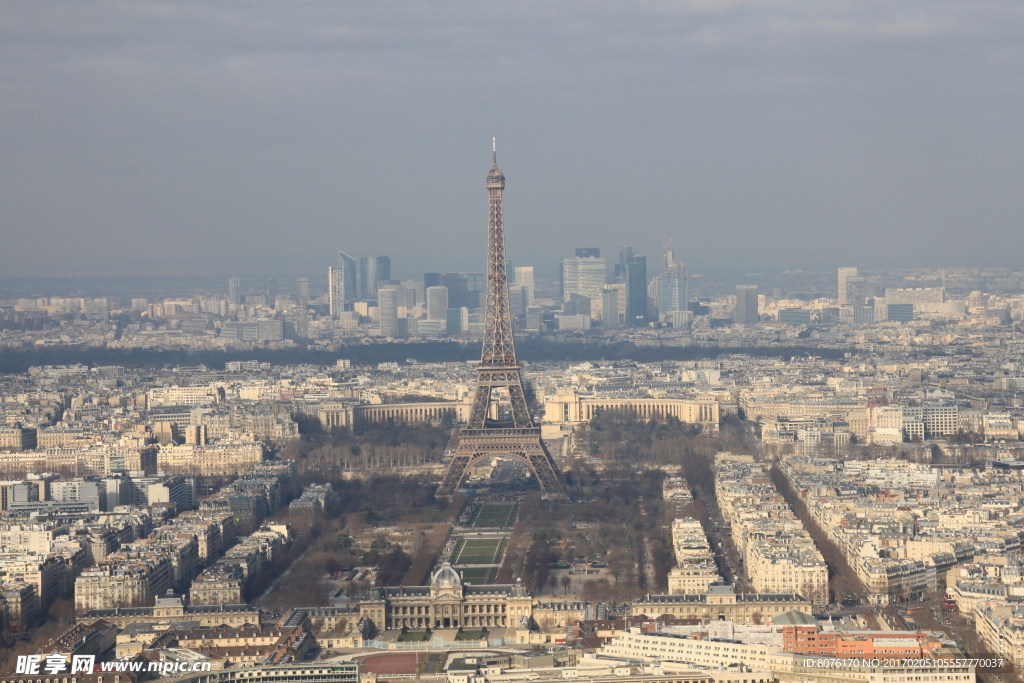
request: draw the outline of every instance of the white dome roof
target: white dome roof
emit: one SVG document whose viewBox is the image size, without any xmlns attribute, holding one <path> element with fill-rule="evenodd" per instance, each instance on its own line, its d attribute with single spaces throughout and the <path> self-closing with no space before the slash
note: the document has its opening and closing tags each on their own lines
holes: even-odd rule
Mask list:
<svg viewBox="0 0 1024 683">
<path fill-rule="evenodd" d="M 457 571 L 451 567 L 450 563 L 446 562 L 433 574 L 431 581 L 431 587 L 456 587 L 461 586 L 461 579 Z"/>
</svg>

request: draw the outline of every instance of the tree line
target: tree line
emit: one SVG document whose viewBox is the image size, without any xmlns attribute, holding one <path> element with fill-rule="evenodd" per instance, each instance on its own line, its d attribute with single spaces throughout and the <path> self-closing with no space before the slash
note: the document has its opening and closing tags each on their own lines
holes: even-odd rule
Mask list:
<svg viewBox="0 0 1024 683">
<path fill-rule="evenodd" d="M 444 425 L 410 424 L 390 421 L 382 424 L 370 424 L 356 428 L 336 427 L 327 432 L 321 428 L 318 418 L 306 416 L 295 416 L 299 419 L 300 438 L 292 440 L 282 449 L 281 458 L 295 461 L 301 481 L 307 482 L 328 481 L 344 478 L 349 472 L 362 471 L 378 473 L 391 470 L 395 471 L 443 461 L 445 448 L 450 432 Z"/>
</svg>

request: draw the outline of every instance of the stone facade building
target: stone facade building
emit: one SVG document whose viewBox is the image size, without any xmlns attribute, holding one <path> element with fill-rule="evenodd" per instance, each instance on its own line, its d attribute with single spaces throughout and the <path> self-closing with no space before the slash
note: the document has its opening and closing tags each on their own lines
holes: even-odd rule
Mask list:
<svg viewBox="0 0 1024 683">
<path fill-rule="evenodd" d="M 809 600 L 797 594 L 789 593 L 736 593 L 732 585 L 722 583 L 710 585 L 706 594 L 648 595 L 633 602 L 631 608 L 631 616 L 645 615 L 654 618 L 664 615 L 682 619 L 706 619 L 731 621 L 740 624 L 767 623 L 780 614 L 793 610 L 810 613 L 812 608 Z"/>
<path fill-rule="evenodd" d="M 391 587 L 376 589 L 376 596 L 360 602 L 360 616 L 371 622 L 378 629 L 395 629 L 516 627 L 532 617 L 532 597 L 521 584 L 472 585 L 463 583 L 458 572 L 445 562 L 433 575 L 429 586 Z"/>
</svg>

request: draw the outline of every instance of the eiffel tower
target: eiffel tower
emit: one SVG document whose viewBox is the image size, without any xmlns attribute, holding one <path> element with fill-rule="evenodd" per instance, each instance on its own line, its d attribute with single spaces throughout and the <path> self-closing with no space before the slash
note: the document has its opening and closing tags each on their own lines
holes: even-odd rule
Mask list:
<svg viewBox="0 0 1024 683">
<path fill-rule="evenodd" d="M 484 336 L 481 361 L 477 369 L 477 384 L 470 417 L 465 428 L 461 429 L 445 476 L 437 492 L 437 496 L 450 497 L 458 490 L 471 467 L 480 461 L 495 458 L 514 459 L 524 464 L 535 474 L 544 497 L 561 496 L 563 491 L 557 466 L 541 440 L 540 429 L 532 420 L 525 397 L 520 365 L 516 359 L 509 302 L 502 206 L 502 195 L 506 180 L 496 161 L 496 142 L 492 140 L 493 164 L 486 178 L 489 201 L 487 283 Z M 491 397 L 497 389 L 507 392 L 511 408 L 509 417 L 499 420 L 491 417 Z"/>
</svg>

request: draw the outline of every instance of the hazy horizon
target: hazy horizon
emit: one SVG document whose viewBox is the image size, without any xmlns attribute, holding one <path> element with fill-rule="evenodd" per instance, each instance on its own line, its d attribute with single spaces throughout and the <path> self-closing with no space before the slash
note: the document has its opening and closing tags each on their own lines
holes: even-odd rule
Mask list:
<svg viewBox="0 0 1024 683">
<path fill-rule="evenodd" d="M 625 243 L 648 256 L 651 274 L 659 272 L 662 234 L 672 235 L 677 256 L 695 270 L 826 270 L 843 264 L 869 267 L 1018 265 L 1024 260 L 1014 253 L 1024 217 L 1024 132 L 1020 125 L 1024 93 L 1024 6 L 1013 2 L 742 0 L 481 3 L 220 1 L 134 3 L 80 0 L 73 2 L 7 2 L 0 6 L 0 226 L 0 277 L 212 272 L 246 268 L 269 273 L 324 271 L 339 248 L 357 255 L 390 255 L 397 274 L 483 269 L 490 135 L 498 135 L 498 160 L 507 177 L 505 205 L 509 261 L 548 269 L 578 246 L 600 246 L 610 262 Z"/>
<path fill-rule="evenodd" d="M 241 280 L 243 294 L 264 294 L 267 286 L 267 277 L 277 277 L 278 290 L 283 296 L 297 291 L 296 277 L 308 277 L 311 292 L 316 296 L 326 293 L 327 284 L 326 273 L 297 271 L 263 271 L 258 269 L 250 272 L 235 270 L 216 272 L 84 275 L 0 277 L 0 300 L 39 297 L 90 297 L 107 296 L 123 302 L 128 297 L 145 297 L 155 300 L 184 296 L 227 296 L 229 278 L 237 275 Z M 777 287 L 788 298 L 805 298 L 809 295 L 835 297 L 837 289 L 836 270 L 764 270 L 755 272 L 738 269 L 710 269 L 691 272 L 690 290 L 692 295 L 707 298 L 730 294 L 736 284 L 753 284 L 760 287 L 760 293 L 770 296 Z M 1020 271 L 1003 267 L 935 269 L 937 268 L 859 269 L 875 287 L 925 287 L 946 286 L 948 291 L 969 291 L 979 288 L 997 291 L 1020 291 Z M 558 297 L 559 275 L 556 265 L 536 271 L 537 296 Z M 422 280 L 422 272 L 393 274 L 397 280 Z M 649 277 L 661 270 L 655 266 Z"/>
</svg>

